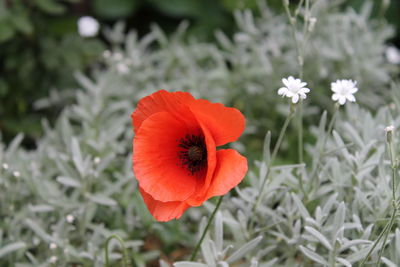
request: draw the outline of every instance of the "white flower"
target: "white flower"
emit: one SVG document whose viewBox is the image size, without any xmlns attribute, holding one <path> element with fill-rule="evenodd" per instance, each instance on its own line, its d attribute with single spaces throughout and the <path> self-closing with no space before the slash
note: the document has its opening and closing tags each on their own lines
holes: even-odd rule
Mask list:
<svg viewBox="0 0 400 267">
<path fill-rule="evenodd" d="M 385 127 L 385 129 L 384 129 L 386 133 L 391 132 L 393 132 L 395 128 L 393 125 L 388 125 L 390 126 Z"/>
<path fill-rule="evenodd" d="M 3 163 L 2 165 L 3 169 L 7 170 L 9 167 L 9 165 L 7 163 Z"/>
<path fill-rule="evenodd" d="M 73 223 L 75 218 L 74 217 L 74 216 L 70 214 L 66 216 L 66 221 L 69 223 Z"/>
<path fill-rule="evenodd" d="M 13 174 L 13 176 L 18 178 L 19 176 L 20 178 L 20 172 L 18 171 L 14 171 Z"/>
<path fill-rule="evenodd" d="M 356 81 L 348 80 L 337 80 L 336 82 L 332 83 L 331 84 L 331 89 L 334 93 L 332 96 L 332 100 L 337 101 L 338 101 L 340 105 L 344 105 L 347 100 L 354 102 L 356 101 L 355 97 L 352 95 L 358 91 L 358 89 L 356 86 L 357 82 Z"/>
<path fill-rule="evenodd" d="M 78 28 L 79 34 L 83 37 L 92 37 L 96 35 L 97 35 L 98 31 L 100 26 L 98 21 L 92 17 L 88 16 L 84 16 L 78 19 Z"/>
<path fill-rule="evenodd" d="M 127 74 L 129 72 L 129 68 L 126 64 L 121 62 L 120 64 L 119 62 L 116 66 L 118 73 L 123 74 Z"/>
<path fill-rule="evenodd" d="M 278 94 L 284 96 L 292 98 L 292 99 L 293 104 L 298 102 L 300 98 L 305 100 L 306 96 L 306 93 L 310 92 L 310 90 L 311 89 L 303 87 L 307 85 L 307 83 L 303 82 L 299 79 L 296 79 L 291 76 L 286 79 L 282 79 L 283 84 L 287 87 L 282 87 L 278 90 Z"/>
<path fill-rule="evenodd" d="M 99 164 L 101 160 L 99 157 L 95 157 L 94 159 L 94 163 L 97 164 Z"/>
<path fill-rule="evenodd" d="M 49 246 L 50 249 L 53 250 L 57 248 L 57 245 L 55 243 L 51 242 Z"/>
<path fill-rule="evenodd" d="M 311 17 L 310 19 L 309 17 L 309 23 L 308 30 L 309 32 L 313 32 L 313 31 L 315 27 L 315 23 L 316 25 L 317 19 L 315 17 Z"/>
<path fill-rule="evenodd" d="M 58 258 L 55 256 L 51 256 L 49 260 L 49 262 L 54 264 L 55 263 L 57 262 Z"/>
<path fill-rule="evenodd" d="M 398 49 L 394 46 L 388 46 L 386 49 L 385 53 L 387 61 L 392 64 L 400 64 L 400 53 L 399 49 Z"/>
</svg>

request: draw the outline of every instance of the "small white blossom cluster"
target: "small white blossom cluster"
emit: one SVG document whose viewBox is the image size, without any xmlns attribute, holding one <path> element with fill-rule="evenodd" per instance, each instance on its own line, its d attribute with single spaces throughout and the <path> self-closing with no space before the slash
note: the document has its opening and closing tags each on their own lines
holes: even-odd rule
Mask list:
<svg viewBox="0 0 400 267">
<path fill-rule="evenodd" d="M 291 76 L 290 76 L 287 78 L 283 78 L 282 81 L 285 86 L 278 89 L 278 95 L 291 98 L 292 103 L 296 104 L 300 99 L 306 99 L 307 95 L 306 94 L 310 92 L 310 89 L 305 87 L 308 84 L 304 82 Z M 340 105 L 344 105 L 348 99 L 351 103 L 356 101 L 354 95 L 358 90 L 356 81 L 348 80 L 344 79 L 342 80 L 338 80 L 335 82 L 331 83 L 331 90 L 333 91 L 332 100 L 337 101 Z"/>
<path fill-rule="evenodd" d="M 58 258 L 57 257 L 53 255 L 53 256 L 50 257 L 49 262 L 53 264 L 55 264 L 57 262 Z"/>
<path fill-rule="evenodd" d="M 295 79 L 294 77 L 290 76 L 287 78 L 283 78 L 282 81 L 285 86 L 286 87 L 282 87 L 278 90 L 278 94 L 284 96 L 291 98 L 293 103 L 297 103 L 298 102 L 300 98 L 305 100 L 306 96 L 306 93 L 310 92 L 310 90 L 311 89 L 303 87 L 307 85 L 307 83 L 303 82 L 299 79 Z"/>
<path fill-rule="evenodd" d="M 386 49 L 385 53 L 387 61 L 392 64 L 400 64 L 400 53 L 399 49 L 398 49 L 394 46 L 388 46 Z"/>
<path fill-rule="evenodd" d="M 49 246 L 49 247 L 51 250 L 55 250 L 57 247 L 57 245 L 55 243 L 51 242 Z"/>
<path fill-rule="evenodd" d="M 340 105 L 344 105 L 347 100 L 351 102 L 355 102 L 356 100 L 353 94 L 357 92 L 359 90 L 356 86 L 357 82 L 350 80 L 337 80 L 336 82 L 332 83 L 331 84 L 331 89 L 334 93 L 332 96 L 332 100 L 337 101 Z"/>
<path fill-rule="evenodd" d="M 96 36 L 99 30 L 100 26 L 99 22 L 95 19 L 92 17 L 88 16 L 84 16 L 78 19 L 78 30 L 79 34 L 83 37 L 92 37 Z"/>
<path fill-rule="evenodd" d="M 75 217 L 73 215 L 69 214 L 66 216 L 66 221 L 69 223 L 73 223 L 75 219 Z"/>
<path fill-rule="evenodd" d="M 391 132 L 393 132 L 395 128 L 394 125 L 390 125 L 386 127 L 384 128 L 386 129 L 384 129 L 386 133 Z"/>
<path fill-rule="evenodd" d="M 7 163 L 3 163 L 2 166 L 2 167 L 4 170 L 8 170 L 9 166 Z"/>
<path fill-rule="evenodd" d="M 113 63 L 114 64 L 116 69 L 119 74 L 125 74 L 129 73 L 132 63 L 131 59 L 127 58 L 124 58 L 122 53 L 118 52 L 113 53 L 108 50 L 105 50 L 103 53 L 103 58 Z"/>
</svg>

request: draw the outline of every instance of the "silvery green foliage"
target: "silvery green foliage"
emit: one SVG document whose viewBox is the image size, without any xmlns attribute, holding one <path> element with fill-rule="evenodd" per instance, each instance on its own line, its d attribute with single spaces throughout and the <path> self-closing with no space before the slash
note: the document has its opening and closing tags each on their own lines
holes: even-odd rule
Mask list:
<svg viewBox="0 0 400 267">
<path fill-rule="evenodd" d="M 264 158 L 248 175 L 250 185 L 236 188 L 236 196 L 231 196 L 228 201 L 224 201 L 223 222 L 230 232 L 223 241 L 227 245 L 221 246 L 221 234 L 220 217 L 216 219 L 213 239 L 207 241 L 209 245 L 203 245 L 203 255 L 205 266 L 229 266 L 228 256 L 223 248 L 233 247 L 253 241 L 262 236 L 254 252 L 247 255 L 245 266 L 256 263 L 260 266 L 351 266 L 359 264 L 365 257 L 388 219 L 391 208 L 391 180 L 390 164 L 385 153 L 385 125 L 392 123 L 399 128 L 400 117 L 393 117 L 387 108 L 380 109 L 374 116 L 355 105 L 349 105 L 342 117 L 336 124 L 335 130 L 331 136 L 326 136 L 326 112 L 322 117 L 319 127 L 312 130 L 317 138 L 316 145 L 310 146 L 308 150 L 316 170 L 302 164 L 273 167 L 264 194 L 263 200 L 254 213 L 251 212 L 260 187 L 260 181 L 265 177 L 269 156 L 269 135 L 266 139 Z M 396 227 L 389 235 L 382 261 L 389 266 L 399 266 L 400 262 L 398 256 L 400 228 Z M 378 249 L 383 245 L 381 241 L 371 257 L 371 262 L 376 262 Z M 256 216 L 255 227 L 249 227 L 252 216 Z M 175 266 L 195 266 L 185 262 Z M 398 106 L 392 111 L 398 114 Z M 327 144 L 322 148 L 323 143 Z"/>
<path fill-rule="evenodd" d="M 131 169 L 131 143 L 133 135 L 131 128 L 130 115 L 138 99 L 158 89 L 189 90 L 195 95 L 235 105 L 249 116 L 248 133 L 264 134 L 258 126 L 265 127 L 275 119 L 267 116 L 280 100 L 276 94 L 281 78 L 296 72 L 296 52 L 286 17 L 274 14 L 264 5 L 260 3 L 260 17 L 246 11 L 235 13 L 239 30 L 232 40 L 217 32 L 219 45 L 184 40 L 185 23 L 180 27 L 174 36 L 167 38 L 157 26 L 141 40 L 132 32 L 125 36 L 122 23 L 106 33 L 115 48 L 104 53 L 105 70 L 95 71 L 93 80 L 77 73 L 81 88 L 73 98 L 74 104 L 65 107 L 54 126 L 43 121 L 45 132 L 34 150 L 23 149 L 20 145 L 24 135 L 18 135 L 10 145 L 0 144 L 0 266 L 63 266 L 68 265 L 103 266 L 105 239 L 115 232 L 123 238 L 130 253 L 129 258 L 133 266 L 144 266 L 180 245 L 192 248 L 205 224 L 199 220 L 214 208 L 210 201 L 203 207 L 190 209 L 178 222 L 156 223 L 148 213 L 139 194 Z M 317 141 L 306 148 L 311 164 L 273 165 L 260 205 L 251 213 L 262 180 L 266 175 L 270 159 L 271 133 L 266 136 L 262 160 L 250 164 L 250 170 L 243 184 L 225 197 L 222 208 L 201 248 L 201 254 L 196 262 L 176 262 L 175 266 L 354 266 L 363 259 L 384 225 L 391 208 L 390 168 L 385 148 L 384 127 L 390 124 L 399 127 L 399 88 L 392 82 L 393 102 L 390 108 L 383 108 L 373 114 L 355 104 L 346 106 L 330 135 L 325 132 L 331 114 L 323 113 L 318 127 L 310 129 Z M 360 98 L 370 107 L 386 101 L 367 89 L 387 89 L 391 74 L 386 68 L 382 53 L 385 41 L 391 34 L 391 28 L 370 20 L 367 3 L 360 15 L 351 10 L 339 11 L 335 6 L 335 1 L 315 1 L 311 11 L 317 22 L 305 52 L 305 76 L 317 95 L 309 106 L 326 103 L 330 96 L 327 92 L 330 82 L 337 78 L 353 78 L 360 82 Z M 400 266 L 400 230 L 396 224 L 389 236 L 382 261 L 389 266 Z M 65 96 L 55 94 L 35 104 L 38 108 L 56 105 L 64 100 Z M 122 256 L 118 243 L 111 241 L 110 257 L 115 265 Z M 148 236 L 155 236 L 163 246 L 147 249 Z M 247 143 L 238 144 L 244 155 L 249 151 Z M 371 255 L 371 261 L 377 261 L 377 252 Z M 170 266 L 166 261 L 161 261 L 160 266 Z"/>
</svg>

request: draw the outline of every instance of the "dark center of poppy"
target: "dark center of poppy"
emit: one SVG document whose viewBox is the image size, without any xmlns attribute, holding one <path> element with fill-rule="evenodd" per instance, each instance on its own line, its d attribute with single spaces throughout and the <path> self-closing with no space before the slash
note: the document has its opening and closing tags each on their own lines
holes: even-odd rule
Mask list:
<svg viewBox="0 0 400 267">
<path fill-rule="evenodd" d="M 206 166 L 207 160 L 207 151 L 204 139 L 205 138 L 201 136 L 191 135 L 186 135 L 185 137 L 180 139 L 179 142 L 178 147 L 182 148 L 178 155 L 182 162 L 182 166 L 187 168 L 192 175 L 196 172 L 200 171 L 204 167 Z"/>
<path fill-rule="evenodd" d="M 202 147 L 197 146 L 193 146 L 189 148 L 187 153 L 190 160 L 195 161 L 199 161 L 203 159 L 205 152 Z"/>
</svg>

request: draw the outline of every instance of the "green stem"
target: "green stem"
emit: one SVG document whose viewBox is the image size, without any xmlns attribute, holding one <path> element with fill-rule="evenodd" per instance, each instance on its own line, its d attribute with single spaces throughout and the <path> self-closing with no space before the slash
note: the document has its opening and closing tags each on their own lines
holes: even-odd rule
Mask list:
<svg viewBox="0 0 400 267">
<path fill-rule="evenodd" d="M 317 157 L 317 161 L 313 168 L 313 169 L 310 176 L 311 178 L 311 184 L 312 184 L 315 177 L 316 176 L 319 164 L 322 158 L 322 154 L 324 150 L 329 136 L 333 129 L 333 127 L 337 117 L 340 105 L 337 102 L 335 105 L 335 109 L 329 124 L 328 127 L 328 129 L 322 141 L 322 143 L 318 151 Z"/>
<path fill-rule="evenodd" d="M 393 225 L 395 220 L 395 217 L 397 209 L 394 207 L 390 221 L 386 230 L 386 232 L 383 240 L 381 249 L 378 256 L 378 260 L 376 266 L 380 266 L 381 259 L 385 246 L 385 244 L 387 240 L 388 236 Z"/>
<path fill-rule="evenodd" d="M 105 245 L 105 266 L 108 267 L 110 266 L 109 261 L 109 255 L 108 250 L 109 242 L 114 238 L 118 240 L 122 248 L 123 254 L 123 265 L 124 267 L 128 267 L 128 259 L 127 261 L 128 255 L 127 250 L 125 246 L 125 244 L 122 238 L 115 234 L 112 234 L 111 236 L 107 238 Z"/>
<path fill-rule="evenodd" d="M 397 215 L 398 207 L 396 197 L 396 186 L 395 184 L 397 168 L 396 157 L 395 151 L 393 147 L 394 146 L 393 141 L 393 131 L 389 131 L 391 132 L 387 132 L 387 141 L 390 159 L 391 161 L 391 169 L 392 173 L 391 177 L 392 183 L 392 203 L 393 209 L 391 217 L 389 222 L 385 226 L 383 230 L 374 244 L 369 251 L 367 255 L 361 263 L 360 267 L 364 266 L 366 262 L 372 253 L 382 237 L 384 237 L 381 249 L 378 255 L 378 259 L 376 265 L 376 266 L 380 267 L 381 260 L 387 239 L 391 229 L 395 221 L 396 213 Z"/>
<path fill-rule="evenodd" d="M 265 186 L 267 181 L 269 177 L 271 166 L 274 161 L 282 143 L 284 135 L 291 120 L 294 116 L 295 114 L 295 110 L 294 106 L 290 106 L 290 112 L 284 123 L 282 127 L 277 141 L 275 145 L 269 162 L 268 163 L 266 173 L 263 180 L 261 184 L 260 191 L 254 204 L 252 208 L 252 214 L 254 214 L 258 206 L 261 201 Z M 251 229 L 254 222 L 254 216 L 251 216 L 249 229 Z"/>
<path fill-rule="evenodd" d="M 303 125 L 302 121 L 303 115 L 302 101 L 300 100 L 298 104 L 299 105 L 298 112 L 298 150 L 299 162 L 300 164 L 303 163 Z"/>
<path fill-rule="evenodd" d="M 288 1 L 283 0 L 283 5 L 287 15 L 289 22 L 291 26 L 292 34 L 295 44 L 297 56 L 297 60 L 299 65 L 299 71 L 300 79 L 302 79 L 303 73 L 302 68 L 303 70 L 303 58 L 301 57 L 300 46 L 296 36 L 296 17 L 298 16 L 293 17 L 291 14 L 289 6 Z"/>
<path fill-rule="evenodd" d="M 393 225 L 395 220 L 395 216 L 397 212 L 396 195 L 396 187 L 395 182 L 396 178 L 397 166 L 395 160 L 396 157 L 395 152 L 393 148 L 393 133 L 391 132 L 389 137 L 387 141 L 388 145 L 389 153 L 391 161 L 391 167 L 392 173 L 391 177 L 392 183 L 392 202 L 393 210 L 391 218 L 388 225 L 389 225 L 382 244 L 382 247 L 379 253 L 378 257 L 377 266 L 379 267 L 380 265 L 381 259 L 389 233 Z"/>
<path fill-rule="evenodd" d="M 203 231 L 203 232 L 191 256 L 190 261 L 196 260 L 195 259 L 202 243 L 211 224 L 222 202 L 223 198 L 223 196 L 220 196 L 215 208 L 209 219 L 207 224 Z"/>
<path fill-rule="evenodd" d="M 386 232 L 389 227 L 389 224 L 386 224 L 384 228 L 380 234 L 379 235 L 377 239 L 374 243 L 370 250 L 368 252 L 366 256 L 363 260 L 360 265 L 360 267 L 363 267 L 366 263 L 368 259 L 371 255 L 374 250 L 378 244 L 380 240 Z"/>
</svg>

